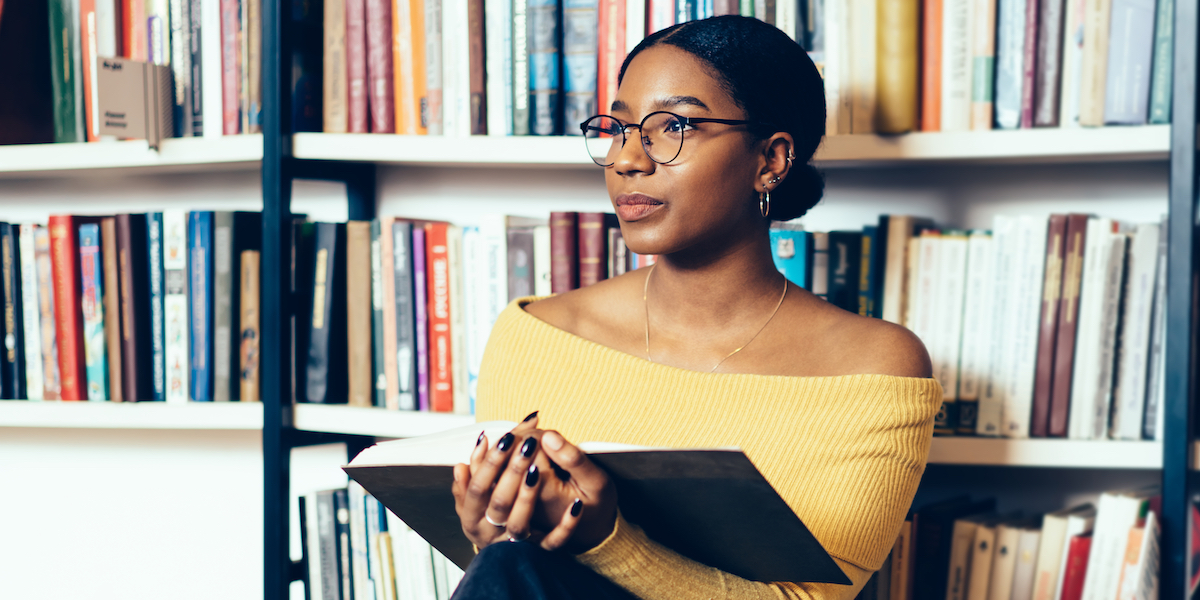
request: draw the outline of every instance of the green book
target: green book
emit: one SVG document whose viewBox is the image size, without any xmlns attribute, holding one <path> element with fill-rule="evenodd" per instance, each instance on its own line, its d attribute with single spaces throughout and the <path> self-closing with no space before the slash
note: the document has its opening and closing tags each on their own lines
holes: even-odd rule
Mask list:
<svg viewBox="0 0 1200 600">
<path fill-rule="evenodd" d="M 80 18 L 78 12 L 78 2 L 70 0 L 49 0 L 50 51 L 54 118 L 55 142 L 69 143 L 86 141 L 83 124 L 81 67 L 82 63 L 79 30 Z"/>
<path fill-rule="evenodd" d="M 1170 124 L 1173 70 L 1173 46 L 1174 0 L 1158 0 L 1156 19 L 1150 90 L 1149 124 Z"/>
<path fill-rule="evenodd" d="M 739 15 L 747 17 L 754 17 L 754 0 L 739 0 Z"/>
</svg>

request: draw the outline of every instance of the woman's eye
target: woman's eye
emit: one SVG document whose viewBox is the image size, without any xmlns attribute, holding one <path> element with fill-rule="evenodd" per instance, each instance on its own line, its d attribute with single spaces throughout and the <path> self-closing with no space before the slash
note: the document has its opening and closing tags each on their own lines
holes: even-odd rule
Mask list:
<svg viewBox="0 0 1200 600">
<path fill-rule="evenodd" d="M 671 133 L 681 133 L 687 129 L 691 129 L 690 125 L 686 125 L 683 120 L 671 118 L 665 124 L 665 131 Z"/>
</svg>

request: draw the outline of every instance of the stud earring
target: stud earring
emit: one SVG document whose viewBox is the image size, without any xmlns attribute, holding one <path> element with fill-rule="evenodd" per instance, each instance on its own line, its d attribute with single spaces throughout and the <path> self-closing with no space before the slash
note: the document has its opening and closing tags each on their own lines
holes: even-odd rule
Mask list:
<svg viewBox="0 0 1200 600">
<path fill-rule="evenodd" d="M 776 184 L 780 182 L 780 178 L 779 176 L 775 176 L 768 182 L 772 185 Z"/>
</svg>

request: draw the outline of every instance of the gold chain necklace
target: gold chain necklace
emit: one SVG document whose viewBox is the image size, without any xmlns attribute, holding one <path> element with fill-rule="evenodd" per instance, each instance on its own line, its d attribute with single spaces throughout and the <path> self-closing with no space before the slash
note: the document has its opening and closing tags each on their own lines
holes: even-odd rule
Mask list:
<svg viewBox="0 0 1200 600">
<path fill-rule="evenodd" d="M 784 277 L 784 287 L 780 298 L 775 308 L 768 319 L 758 331 L 743 345 L 735 349 L 719 361 L 708 373 L 716 372 L 714 371 L 729 358 L 743 349 L 755 340 L 772 320 L 781 306 L 786 296 L 788 285 L 787 279 Z M 650 362 L 654 362 L 650 353 L 649 340 L 649 313 L 647 297 L 648 285 L 656 264 L 654 264 L 649 271 L 644 284 L 643 295 L 643 302 L 646 316 L 645 325 L 645 349 L 647 358 Z"/>
</svg>

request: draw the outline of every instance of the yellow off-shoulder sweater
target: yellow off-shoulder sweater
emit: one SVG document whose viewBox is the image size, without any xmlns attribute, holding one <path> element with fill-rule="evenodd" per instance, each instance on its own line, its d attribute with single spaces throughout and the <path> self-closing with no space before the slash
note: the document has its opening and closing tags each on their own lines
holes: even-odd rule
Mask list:
<svg viewBox="0 0 1200 600">
<path fill-rule="evenodd" d="M 619 518 L 613 533 L 601 544 L 576 559 L 642 599 L 714 599 L 773 598 L 852 599 L 887 557 L 912 501 L 927 460 L 934 418 L 943 396 L 936 380 L 878 375 L 798 377 L 703 373 L 660 365 L 583 339 L 539 320 L 523 309 L 534 297 L 512 302 L 499 316 L 488 342 L 478 382 L 476 414 L 479 421 L 520 420 L 534 410 L 540 411 L 539 428 L 558 430 L 573 442 L 600 441 L 667 447 L 740 447 L 853 581 L 853 585 L 752 582 L 694 562 L 650 540 L 638 527 Z"/>
</svg>

